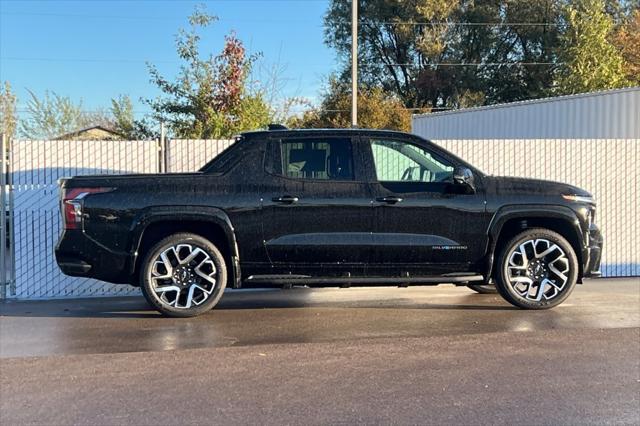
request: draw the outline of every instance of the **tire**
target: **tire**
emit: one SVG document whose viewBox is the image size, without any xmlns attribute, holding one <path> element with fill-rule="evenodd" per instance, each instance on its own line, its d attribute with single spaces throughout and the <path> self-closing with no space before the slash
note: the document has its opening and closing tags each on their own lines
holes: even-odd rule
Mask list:
<svg viewBox="0 0 640 426">
<path fill-rule="evenodd" d="M 140 280 L 142 292 L 149 304 L 165 316 L 174 317 L 194 317 L 210 310 L 216 305 L 222 296 L 227 282 L 227 270 L 224 258 L 216 246 L 203 237 L 189 233 L 178 233 L 169 236 L 156 244 L 148 251 L 142 264 Z"/>
<path fill-rule="evenodd" d="M 480 294 L 497 294 L 498 292 L 494 284 L 468 284 L 467 287 L 476 292 Z"/>
<path fill-rule="evenodd" d="M 577 257 L 570 243 L 560 234 L 544 228 L 534 228 L 523 231 L 505 244 L 498 258 L 496 266 L 496 288 L 503 298 L 513 305 L 525 309 L 547 309 L 555 307 L 564 301 L 572 292 L 576 284 L 579 271 Z"/>
</svg>

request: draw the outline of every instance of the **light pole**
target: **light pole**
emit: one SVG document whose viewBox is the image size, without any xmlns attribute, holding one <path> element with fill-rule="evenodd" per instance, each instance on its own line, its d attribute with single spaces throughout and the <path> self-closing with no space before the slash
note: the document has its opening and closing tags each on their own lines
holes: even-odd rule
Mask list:
<svg viewBox="0 0 640 426">
<path fill-rule="evenodd" d="M 352 73 L 352 127 L 357 127 L 358 123 L 358 107 L 357 103 L 358 99 L 358 36 L 357 38 L 358 30 L 358 0 L 352 0 Z"/>
</svg>

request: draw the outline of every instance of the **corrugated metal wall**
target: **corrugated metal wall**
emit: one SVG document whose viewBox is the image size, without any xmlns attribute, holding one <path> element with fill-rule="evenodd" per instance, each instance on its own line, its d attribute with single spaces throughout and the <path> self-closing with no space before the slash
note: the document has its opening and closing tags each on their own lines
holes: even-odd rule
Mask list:
<svg viewBox="0 0 640 426">
<path fill-rule="evenodd" d="M 413 116 L 413 132 L 444 147 L 490 174 L 538 178 L 565 182 L 585 189 L 595 194 L 598 204 L 597 222 L 604 232 L 603 273 L 607 276 L 640 276 L 640 139 L 640 87 L 611 91 L 450 112 Z"/>
<path fill-rule="evenodd" d="M 433 140 L 449 139 L 640 139 L 640 88 L 624 89 L 523 102 L 414 116 L 412 128 L 414 133 Z"/>
</svg>

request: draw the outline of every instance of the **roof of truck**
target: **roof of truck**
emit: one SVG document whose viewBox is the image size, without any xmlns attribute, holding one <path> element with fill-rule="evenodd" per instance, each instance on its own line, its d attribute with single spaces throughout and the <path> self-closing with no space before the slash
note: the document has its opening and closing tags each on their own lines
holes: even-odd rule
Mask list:
<svg viewBox="0 0 640 426">
<path fill-rule="evenodd" d="M 418 138 L 417 136 L 412 134 L 398 131 L 374 129 L 356 128 L 324 129 L 288 129 L 261 130 L 251 131 L 242 133 L 243 136 L 253 137 L 261 135 L 275 135 L 285 137 L 290 137 L 301 136 L 299 137 L 327 135 L 337 136 L 369 135 L 388 136 L 398 136 Z"/>
</svg>

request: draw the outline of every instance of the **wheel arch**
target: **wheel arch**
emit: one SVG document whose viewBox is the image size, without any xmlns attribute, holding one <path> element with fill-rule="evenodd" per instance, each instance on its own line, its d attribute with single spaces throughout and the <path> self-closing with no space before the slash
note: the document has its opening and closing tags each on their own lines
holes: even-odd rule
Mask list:
<svg viewBox="0 0 640 426">
<path fill-rule="evenodd" d="M 498 211 L 491 222 L 488 230 L 489 240 L 489 248 L 485 265 L 485 277 L 490 278 L 494 271 L 496 258 L 503 245 L 514 236 L 524 230 L 534 228 L 546 228 L 563 236 L 571 245 L 578 259 L 579 270 L 578 275 L 578 281 L 581 282 L 583 271 L 584 249 L 579 219 L 575 213 L 567 207 L 561 206 L 533 205 L 523 206 L 505 206 Z"/>
<path fill-rule="evenodd" d="M 142 260 L 146 251 L 159 241 L 169 235 L 180 232 L 191 232 L 209 240 L 221 250 L 227 264 L 230 288 L 239 288 L 241 280 L 239 261 L 239 253 L 234 229 L 228 216 L 222 209 L 216 208 L 185 206 L 164 206 L 150 209 L 138 215 L 132 226 L 130 233 L 131 237 L 129 250 L 130 254 L 129 272 L 133 279 L 137 279 Z"/>
</svg>

